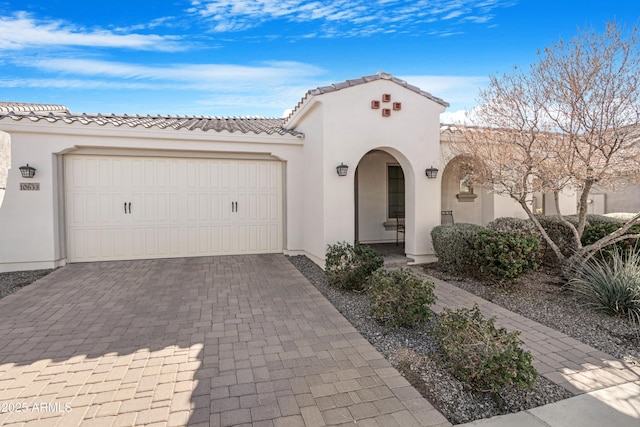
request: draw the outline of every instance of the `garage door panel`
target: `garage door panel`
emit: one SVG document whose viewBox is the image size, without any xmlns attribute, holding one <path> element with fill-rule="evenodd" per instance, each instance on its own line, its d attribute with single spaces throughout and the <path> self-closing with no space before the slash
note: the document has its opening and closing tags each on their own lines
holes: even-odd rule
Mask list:
<svg viewBox="0 0 640 427">
<path fill-rule="evenodd" d="M 157 221 L 158 209 L 157 198 L 157 194 L 148 194 L 148 193 L 144 195 L 144 218 L 145 222 L 153 222 Z"/>
<path fill-rule="evenodd" d="M 71 250 L 71 257 L 80 258 L 86 258 L 86 251 L 84 243 L 84 236 L 85 230 L 75 230 L 70 233 L 70 237 L 69 241 Z"/>
<path fill-rule="evenodd" d="M 221 253 L 234 253 L 237 249 L 237 244 L 233 249 L 231 244 L 232 240 L 232 231 L 230 226 L 220 226 L 221 242 Z M 237 230 L 234 236 L 237 240 Z"/>
<path fill-rule="evenodd" d="M 186 220 L 190 222 L 195 222 L 198 218 L 198 205 L 197 194 L 187 194 L 186 199 L 187 197 L 186 208 Z"/>
<path fill-rule="evenodd" d="M 144 171 L 143 169 L 144 176 L 144 189 L 154 190 L 158 188 L 157 179 L 158 174 L 156 172 L 158 162 L 156 158 L 152 160 L 144 160 Z"/>
<path fill-rule="evenodd" d="M 112 251 L 112 257 L 115 259 L 126 259 L 127 257 L 131 257 L 132 251 L 131 252 L 132 244 L 132 235 L 129 229 L 120 227 L 112 228 L 112 237 L 113 242 Z"/>
<path fill-rule="evenodd" d="M 222 195 L 218 194 L 210 194 L 209 213 L 209 217 L 212 223 L 220 221 L 222 214 L 221 210 L 222 208 Z"/>
<path fill-rule="evenodd" d="M 170 240 L 170 244 L 169 249 L 171 256 L 179 256 L 182 252 L 182 242 L 179 227 L 171 227 L 169 230 Z"/>
<path fill-rule="evenodd" d="M 114 239 L 113 238 L 113 231 L 109 229 L 100 229 L 99 232 L 100 236 L 98 241 L 100 246 L 99 257 L 111 257 L 113 254 Z"/>
<path fill-rule="evenodd" d="M 66 164 L 67 217 L 69 256 L 71 262 L 86 261 L 270 252 L 282 251 L 282 163 L 265 161 L 246 161 L 214 159 L 143 158 L 109 156 L 79 156 L 69 155 Z"/>
<path fill-rule="evenodd" d="M 210 222 L 211 220 L 210 214 L 211 210 L 210 204 L 211 200 L 211 195 L 204 193 L 206 194 L 199 194 L 198 206 L 199 216 L 199 221 L 204 222 Z"/>
<path fill-rule="evenodd" d="M 177 194 L 169 194 L 166 201 L 168 204 L 168 208 L 169 222 L 174 223 L 180 220 L 179 214 L 180 212 L 180 195 L 176 193 Z"/>
<path fill-rule="evenodd" d="M 157 237 L 157 252 L 159 256 L 170 256 L 170 230 L 166 227 L 159 227 L 156 229 Z"/>
<path fill-rule="evenodd" d="M 145 254 L 145 229 L 142 227 L 136 227 L 131 230 L 132 238 L 132 256 L 137 259 L 143 258 Z"/>
</svg>

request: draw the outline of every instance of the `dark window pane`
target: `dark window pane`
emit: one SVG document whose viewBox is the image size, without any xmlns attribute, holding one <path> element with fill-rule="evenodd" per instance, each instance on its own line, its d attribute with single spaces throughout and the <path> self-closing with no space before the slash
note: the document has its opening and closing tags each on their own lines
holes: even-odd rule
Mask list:
<svg viewBox="0 0 640 427">
<path fill-rule="evenodd" d="M 395 218 L 397 214 L 404 214 L 405 210 L 405 206 L 404 202 L 405 198 L 404 189 L 404 175 L 401 166 L 388 166 L 388 180 L 387 184 L 388 198 L 387 196 L 388 204 L 388 210 L 387 214 L 389 218 Z"/>
</svg>

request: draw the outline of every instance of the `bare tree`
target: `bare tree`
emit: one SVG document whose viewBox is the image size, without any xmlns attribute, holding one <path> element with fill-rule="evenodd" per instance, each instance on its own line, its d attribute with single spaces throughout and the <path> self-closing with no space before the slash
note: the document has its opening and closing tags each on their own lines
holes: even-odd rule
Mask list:
<svg viewBox="0 0 640 427">
<path fill-rule="evenodd" d="M 610 21 L 602 34 L 590 29 L 580 30 L 575 38 L 565 44 L 562 40 L 538 53 L 539 60 L 526 73 L 516 67 L 511 73 L 490 77 L 490 85 L 480 93 L 480 106 L 468 115 L 474 125 L 451 128 L 453 155 L 470 155 L 481 160 L 471 173 L 475 184 L 490 184 L 495 193 L 511 197 L 521 205 L 561 262 L 565 261 L 565 257 L 543 228 L 531 209 L 531 199 L 538 191 L 553 196 L 558 217 L 573 232 L 575 257 L 585 258 L 606 245 L 625 239 L 639 236 L 626 234 L 630 227 L 640 222 L 640 212 L 613 233 L 584 248 L 580 242 L 586 222 L 588 196 L 594 185 L 607 187 L 619 182 L 637 181 L 640 167 L 640 71 L 639 31 L 635 26 L 629 30 Z M 559 194 L 565 190 L 576 191 L 578 198 L 576 213 L 578 221 L 576 226 L 565 219 L 560 209 Z"/>
</svg>

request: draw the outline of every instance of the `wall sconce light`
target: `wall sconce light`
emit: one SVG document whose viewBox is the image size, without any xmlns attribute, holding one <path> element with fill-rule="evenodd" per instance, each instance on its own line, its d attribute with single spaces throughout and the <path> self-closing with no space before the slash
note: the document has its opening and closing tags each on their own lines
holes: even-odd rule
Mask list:
<svg viewBox="0 0 640 427">
<path fill-rule="evenodd" d="M 35 175 L 36 169 L 28 165 L 19 167 L 19 169 L 21 173 L 23 178 L 33 178 Z"/>
<path fill-rule="evenodd" d="M 348 169 L 348 165 L 344 165 L 342 162 L 341 165 L 337 166 L 336 168 L 338 176 L 346 176 L 347 174 Z"/>
<path fill-rule="evenodd" d="M 426 169 L 425 171 L 427 178 L 432 179 L 437 177 L 438 169 L 431 166 L 431 167 Z"/>
</svg>

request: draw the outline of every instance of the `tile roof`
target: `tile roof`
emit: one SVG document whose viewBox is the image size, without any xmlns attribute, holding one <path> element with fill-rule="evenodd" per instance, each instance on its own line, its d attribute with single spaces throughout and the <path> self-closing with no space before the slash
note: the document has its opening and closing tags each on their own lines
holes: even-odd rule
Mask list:
<svg viewBox="0 0 640 427">
<path fill-rule="evenodd" d="M 40 112 L 65 113 L 68 113 L 69 111 L 66 106 L 62 105 L 50 104 L 36 104 L 30 103 L 8 102 L 0 102 L 0 113 L 8 113 L 13 112 L 17 114 L 21 113 Z"/>
<path fill-rule="evenodd" d="M 378 80 L 389 80 L 423 96 L 444 106 L 445 107 L 449 107 L 449 103 L 440 98 L 436 97 L 429 93 L 415 86 L 409 84 L 405 81 L 383 71 L 379 71 L 377 74 L 364 76 L 360 78 L 347 80 L 343 82 L 332 84 L 328 86 L 324 86 L 309 90 L 287 117 L 284 121 L 285 125 L 293 116 L 311 97 L 328 93 Z"/>
<path fill-rule="evenodd" d="M 70 113 L 66 108 L 58 110 L 54 113 L 52 109 L 48 109 L 33 103 L 30 111 L 25 107 L 7 112 L 11 107 L 4 103 L 0 103 L 0 120 L 12 119 L 16 121 L 27 120 L 35 122 L 43 120 L 53 123 L 60 122 L 69 124 L 78 123 L 85 125 L 94 124 L 102 126 L 110 125 L 118 127 L 125 126 L 134 128 L 140 126 L 146 128 L 173 129 L 178 130 L 182 129 L 221 132 L 234 132 L 272 135 L 276 134 L 298 136 L 302 133 L 282 127 L 283 122 L 281 118 L 248 117 L 230 117 L 153 115 L 81 114 Z"/>
<path fill-rule="evenodd" d="M 311 97 L 378 80 L 389 80 L 442 105 L 448 107 L 448 103 L 441 99 L 385 72 L 381 71 L 376 74 L 367 76 L 309 90 L 292 111 L 287 118 L 241 117 L 150 115 L 84 114 L 71 113 L 64 105 L 19 103 L 11 102 L 0 102 L 0 120 L 12 119 L 18 121 L 27 119 L 34 122 L 45 120 L 51 123 L 56 122 L 89 124 L 137 127 L 141 126 L 147 128 L 156 127 L 160 129 L 180 129 L 222 132 L 237 132 L 274 135 L 272 134 L 298 136 L 303 134 L 285 126 L 292 117 Z"/>
</svg>

